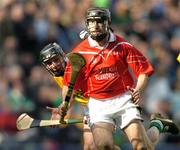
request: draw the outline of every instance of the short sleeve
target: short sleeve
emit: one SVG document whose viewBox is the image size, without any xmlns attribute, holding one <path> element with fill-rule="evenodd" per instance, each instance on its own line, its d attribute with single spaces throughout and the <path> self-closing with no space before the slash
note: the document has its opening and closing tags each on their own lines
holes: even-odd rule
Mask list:
<svg viewBox="0 0 180 150">
<path fill-rule="evenodd" d="M 139 75 L 140 74 L 148 74 L 146 75 L 151 76 L 153 74 L 154 70 L 153 66 L 151 64 L 145 56 L 138 50 L 134 47 L 132 46 L 125 47 L 127 48 L 127 53 L 126 60 L 128 64 L 135 74 L 137 78 Z"/>
</svg>

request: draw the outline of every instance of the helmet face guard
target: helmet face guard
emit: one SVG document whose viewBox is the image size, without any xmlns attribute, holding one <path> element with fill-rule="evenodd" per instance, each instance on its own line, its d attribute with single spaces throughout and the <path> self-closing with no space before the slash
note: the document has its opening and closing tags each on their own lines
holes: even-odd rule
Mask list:
<svg viewBox="0 0 180 150">
<path fill-rule="evenodd" d="M 62 49 L 59 45 L 55 43 L 50 43 L 52 44 L 49 44 L 43 48 L 40 52 L 40 58 L 41 62 L 46 69 L 54 76 L 62 76 L 64 75 L 64 71 L 66 66 L 66 56 Z"/>
<path fill-rule="evenodd" d="M 86 13 L 86 18 L 85 16 L 86 20 L 85 19 L 86 23 L 86 29 L 88 33 L 91 37 L 93 39 L 97 41 L 100 41 L 104 39 L 107 35 L 109 31 L 109 26 L 111 22 L 111 18 L 109 10 L 107 9 L 96 7 L 88 9 Z M 91 32 L 91 26 L 90 28 L 89 23 L 90 21 L 94 21 L 101 22 L 102 24 L 103 31 L 99 33 L 96 34 L 96 33 Z"/>
</svg>

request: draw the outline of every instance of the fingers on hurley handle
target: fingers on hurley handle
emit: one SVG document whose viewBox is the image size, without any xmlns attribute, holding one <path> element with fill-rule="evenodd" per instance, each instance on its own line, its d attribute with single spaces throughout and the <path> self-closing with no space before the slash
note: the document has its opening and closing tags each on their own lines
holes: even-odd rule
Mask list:
<svg viewBox="0 0 180 150">
<path fill-rule="evenodd" d="M 69 102 L 66 102 L 65 100 L 64 105 L 61 109 L 62 114 L 61 112 L 60 117 L 60 123 L 64 124 L 68 124 L 67 123 L 64 119 L 67 113 L 68 109 Z"/>
<path fill-rule="evenodd" d="M 129 86 L 127 86 L 127 90 L 131 91 L 129 92 L 134 92 L 134 89 Z"/>
</svg>

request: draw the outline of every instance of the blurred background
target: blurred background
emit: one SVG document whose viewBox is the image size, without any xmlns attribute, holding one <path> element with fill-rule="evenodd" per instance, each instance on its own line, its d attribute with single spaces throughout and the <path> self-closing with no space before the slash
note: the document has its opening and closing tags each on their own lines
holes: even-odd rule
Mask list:
<svg viewBox="0 0 180 150">
<path fill-rule="evenodd" d="M 59 105 L 61 95 L 61 91 L 52 78 L 40 64 L 39 57 L 39 51 L 47 44 L 51 42 L 56 42 L 60 44 L 66 52 L 70 52 L 73 47 L 80 41 L 79 32 L 85 28 L 84 23 L 84 14 L 88 7 L 95 6 L 99 6 L 109 8 L 112 14 L 112 27 L 116 33 L 128 40 L 136 47 L 151 61 L 155 68 L 155 73 L 151 78 L 148 86 L 143 96 L 143 100 L 141 104 L 143 107 L 143 113 L 145 120 L 144 124 L 148 129 L 149 121 L 149 115 L 153 112 L 161 112 L 162 114 L 171 118 L 180 126 L 180 65 L 176 59 L 180 50 L 180 0 L 0 0 L 0 150 L 82 150 L 82 129 L 78 126 L 70 126 L 58 129 L 50 128 L 32 129 L 25 131 L 18 132 L 15 125 L 17 116 L 23 112 L 26 112 L 35 118 L 48 119 L 51 113 L 44 107 L 49 106 L 55 107 Z M 163 134 L 155 150 L 180 150 L 180 136 L 174 136 L 167 134 Z M 124 150 L 131 150 L 129 143 L 124 135 L 121 131 L 117 130 L 114 136 L 116 143 Z M 74 111 L 78 110 L 79 106 L 75 104 Z"/>
</svg>

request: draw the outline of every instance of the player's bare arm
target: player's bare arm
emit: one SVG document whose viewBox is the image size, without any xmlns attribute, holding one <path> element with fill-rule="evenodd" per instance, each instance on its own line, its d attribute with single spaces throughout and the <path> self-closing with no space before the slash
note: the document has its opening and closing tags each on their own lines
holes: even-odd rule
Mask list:
<svg viewBox="0 0 180 150">
<path fill-rule="evenodd" d="M 147 84 L 148 80 L 148 75 L 146 74 L 140 74 L 138 77 L 136 87 L 135 88 L 129 87 L 128 86 L 128 90 L 131 92 L 132 96 L 132 99 L 135 104 L 138 104 L 140 102 L 141 98 L 141 94 L 144 90 Z"/>
</svg>

